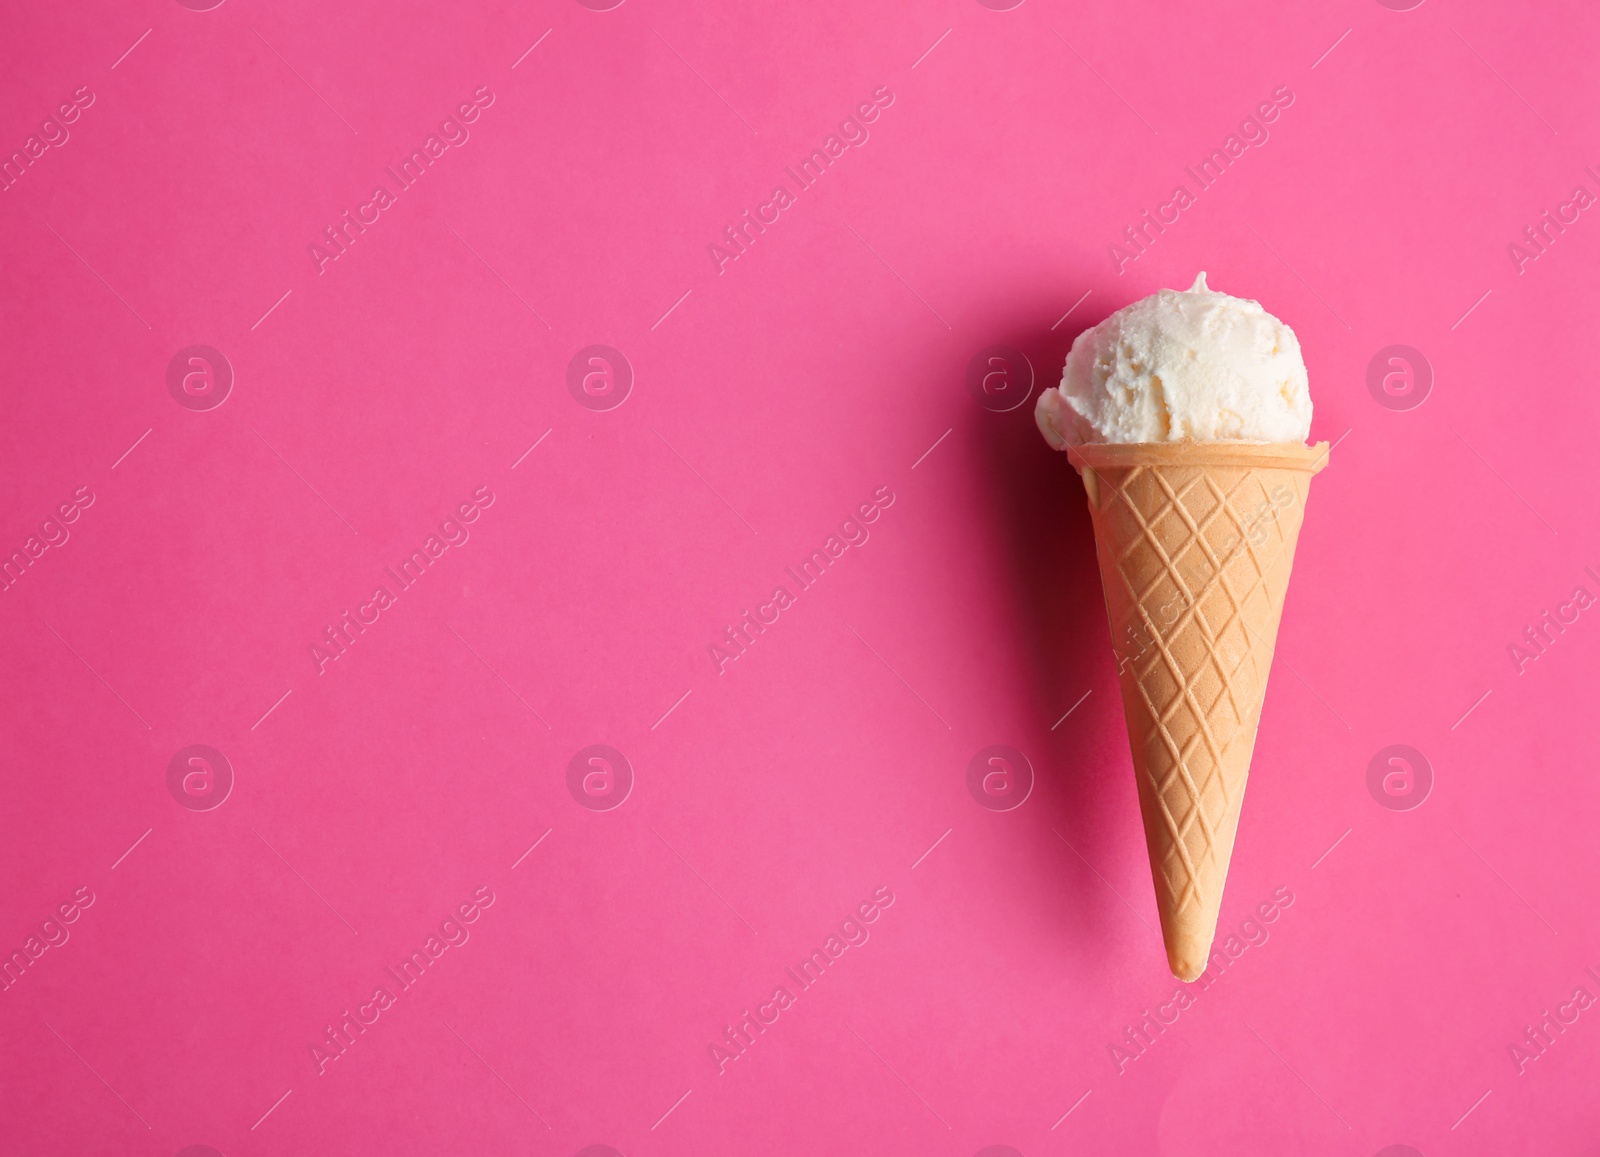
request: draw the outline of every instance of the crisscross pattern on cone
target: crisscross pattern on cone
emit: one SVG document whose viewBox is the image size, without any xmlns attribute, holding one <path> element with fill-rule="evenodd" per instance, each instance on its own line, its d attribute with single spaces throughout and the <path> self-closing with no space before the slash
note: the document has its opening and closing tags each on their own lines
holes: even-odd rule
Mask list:
<svg viewBox="0 0 1600 1157">
<path fill-rule="evenodd" d="M 1088 495 L 1154 882 L 1169 963 L 1178 978 L 1192 981 L 1204 971 L 1217 920 L 1310 479 L 1327 462 L 1327 444 L 1164 443 L 1080 446 L 1069 451 Z"/>
</svg>

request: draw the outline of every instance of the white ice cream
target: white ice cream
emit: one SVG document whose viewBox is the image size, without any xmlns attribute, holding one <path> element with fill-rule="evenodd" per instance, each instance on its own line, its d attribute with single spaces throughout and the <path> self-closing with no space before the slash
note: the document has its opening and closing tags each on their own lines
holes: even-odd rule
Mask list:
<svg viewBox="0 0 1600 1157">
<path fill-rule="evenodd" d="M 1313 410 L 1299 342 L 1291 329 L 1256 302 L 1209 290 L 1202 271 L 1189 291 L 1163 290 L 1121 309 L 1077 337 L 1066 360 L 1061 386 L 1043 391 L 1036 404 L 1035 419 L 1046 440 L 1057 450 L 1084 443 L 1138 443 L 1183 441 L 1306 442 Z"/>
</svg>

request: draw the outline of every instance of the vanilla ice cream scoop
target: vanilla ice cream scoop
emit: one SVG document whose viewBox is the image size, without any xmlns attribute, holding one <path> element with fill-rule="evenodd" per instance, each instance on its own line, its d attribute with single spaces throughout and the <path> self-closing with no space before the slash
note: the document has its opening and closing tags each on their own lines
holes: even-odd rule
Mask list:
<svg viewBox="0 0 1600 1157">
<path fill-rule="evenodd" d="M 1289 327 L 1253 301 L 1210 290 L 1202 271 L 1189 291 L 1164 290 L 1122 308 L 1076 338 L 1066 361 L 1060 386 L 1042 391 L 1034 415 L 1044 437 L 1056 450 L 1086 443 L 1220 442 L 1304 443 L 1308 437 L 1312 413 L 1307 373 L 1297 338 Z"/>
</svg>

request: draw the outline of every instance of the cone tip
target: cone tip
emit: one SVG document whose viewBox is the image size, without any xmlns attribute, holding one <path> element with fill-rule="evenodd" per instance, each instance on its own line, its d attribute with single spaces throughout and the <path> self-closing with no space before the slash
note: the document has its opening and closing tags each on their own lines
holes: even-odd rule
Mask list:
<svg viewBox="0 0 1600 1157">
<path fill-rule="evenodd" d="M 1202 943 L 1191 937 L 1178 937 L 1179 942 L 1169 944 L 1167 953 L 1170 970 L 1175 977 L 1185 983 L 1190 983 L 1198 979 L 1205 971 L 1209 962 L 1208 958 L 1211 942 L 1210 936 Z"/>
<path fill-rule="evenodd" d="M 1169 964 L 1174 977 L 1185 983 L 1192 983 L 1198 979 L 1205 969 L 1205 963 L 1203 959 L 1197 964 L 1190 962 L 1177 962 L 1169 960 Z"/>
</svg>

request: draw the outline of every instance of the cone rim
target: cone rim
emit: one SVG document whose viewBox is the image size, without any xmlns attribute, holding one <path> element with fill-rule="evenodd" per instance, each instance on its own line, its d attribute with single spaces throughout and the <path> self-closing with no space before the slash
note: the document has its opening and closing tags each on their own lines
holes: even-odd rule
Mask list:
<svg viewBox="0 0 1600 1157">
<path fill-rule="evenodd" d="M 1322 470 L 1327 463 L 1330 447 L 1326 441 L 1310 445 L 1290 442 L 1278 443 L 1177 441 L 1172 442 L 1118 443 L 1087 443 L 1067 448 L 1068 458 L 1080 472 L 1086 469 L 1110 469 L 1149 466 L 1245 467 L 1302 470 L 1314 475 Z"/>
</svg>

